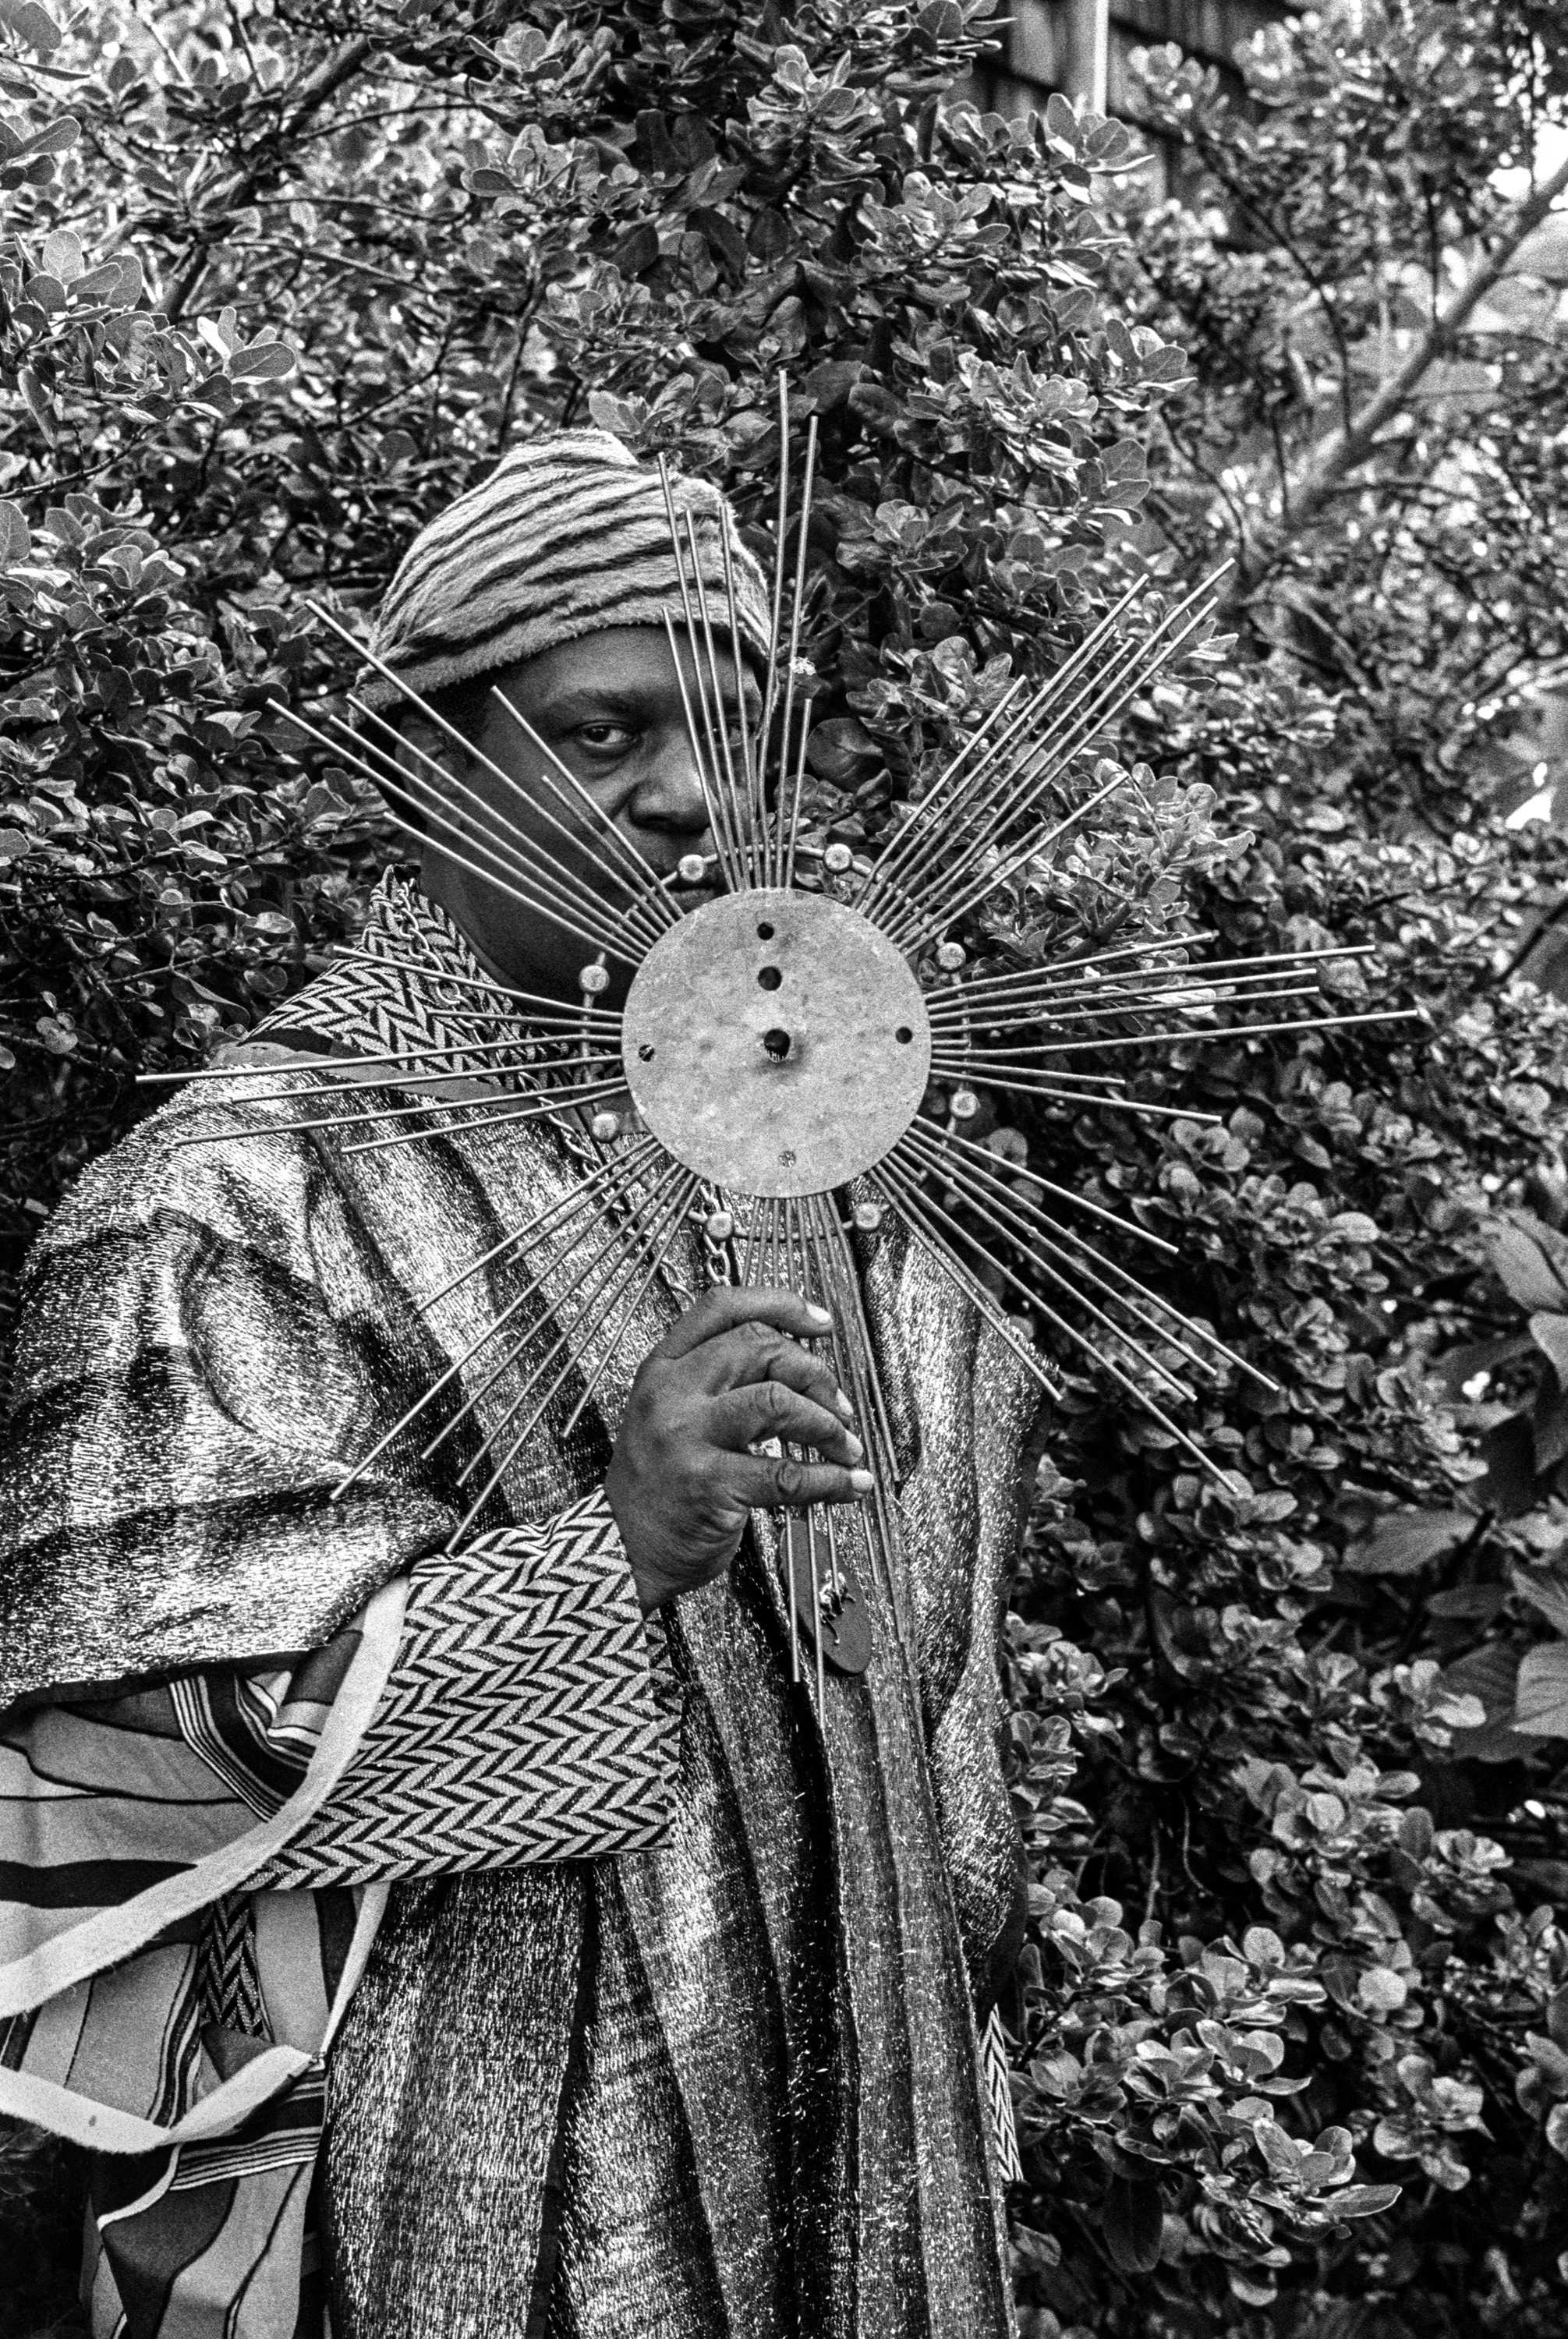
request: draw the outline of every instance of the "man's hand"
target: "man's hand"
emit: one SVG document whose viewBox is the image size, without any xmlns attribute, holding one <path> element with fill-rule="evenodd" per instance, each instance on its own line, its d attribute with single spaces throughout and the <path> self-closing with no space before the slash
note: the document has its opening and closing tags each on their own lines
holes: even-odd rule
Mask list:
<svg viewBox="0 0 1568 2339">
<path fill-rule="evenodd" d="M 798 1344 L 826 1332 L 832 1318 L 785 1290 L 721 1288 L 700 1298 L 644 1360 L 634 1381 L 604 1487 L 646 1612 L 721 1574 L 734 1558 L 751 1507 L 860 1500 L 873 1487 L 859 1440 L 849 1426 L 851 1409 L 826 1363 Z M 753 1455 L 751 1446 L 771 1440 L 815 1451 L 812 1461 Z"/>
</svg>

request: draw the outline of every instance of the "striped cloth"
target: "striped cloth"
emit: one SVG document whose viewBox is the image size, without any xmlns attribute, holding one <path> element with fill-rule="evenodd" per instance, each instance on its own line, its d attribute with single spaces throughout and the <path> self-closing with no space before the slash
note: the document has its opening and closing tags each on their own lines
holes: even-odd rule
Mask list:
<svg viewBox="0 0 1568 2339">
<path fill-rule="evenodd" d="M 382 601 L 371 644 L 376 656 L 423 695 L 531 658 L 553 646 L 611 627 L 662 626 L 666 613 L 682 621 L 682 574 L 696 614 L 696 587 L 685 542 L 677 568 L 661 480 L 611 436 L 597 429 L 545 434 L 508 454 L 488 479 L 445 509 L 410 544 Z M 763 660 L 771 656 L 772 627 L 767 590 L 761 569 L 741 541 L 728 502 L 706 482 L 678 476 L 671 482 L 683 535 L 688 512 L 695 526 L 701 585 L 715 629 L 726 633 L 725 549 L 741 639 Z M 391 682 L 368 669 L 360 685 L 367 703 L 383 708 L 399 696 Z"/>
<path fill-rule="evenodd" d="M 541 1527 L 513 1526 L 420 1564 L 376 1594 L 350 1627 L 290 1669 L 178 1679 L 113 1699 L 15 1713 L 0 1722 L 0 2104 L 94 2152 L 86 2288 L 95 2339 L 289 2339 L 300 2317 L 307 2199 L 322 2127 L 325 2055 L 368 1955 L 392 1878 L 626 1851 L 655 1842 L 668 1821 L 676 1742 L 661 1639 L 649 1645 L 609 1510 L 596 1493 Z"/>
</svg>

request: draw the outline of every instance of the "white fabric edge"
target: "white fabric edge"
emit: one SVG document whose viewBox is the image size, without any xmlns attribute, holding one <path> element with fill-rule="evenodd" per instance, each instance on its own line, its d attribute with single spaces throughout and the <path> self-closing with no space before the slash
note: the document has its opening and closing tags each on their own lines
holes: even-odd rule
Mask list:
<svg viewBox="0 0 1568 2339">
<path fill-rule="evenodd" d="M 361 1639 L 298 1791 L 271 1818 L 182 1872 L 149 1888 L 122 1907 L 106 1910 L 0 1969 L 0 2018 L 26 2012 L 142 1949 L 166 1927 L 241 1887 L 317 1812 L 348 1766 L 381 1696 L 397 1655 L 407 1598 L 407 1577 L 399 1576 L 376 1594 L 360 1614 Z"/>
</svg>

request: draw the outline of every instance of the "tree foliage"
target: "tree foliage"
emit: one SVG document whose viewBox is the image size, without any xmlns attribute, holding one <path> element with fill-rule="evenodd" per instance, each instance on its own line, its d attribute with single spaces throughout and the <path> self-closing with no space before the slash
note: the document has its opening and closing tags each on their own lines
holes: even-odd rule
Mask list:
<svg viewBox="0 0 1568 2339">
<path fill-rule="evenodd" d="M 1065 1377 L 1008 1626 L 1011 1762 L 1032 1863 L 1031 1935 L 1011 2008 L 1027 2182 L 1016 2197 L 1019 2290 L 1030 2339 L 1211 2332 L 1352 2338 L 1561 2328 L 1568 2117 L 1568 1811 L 1559 1783 L 1568 1616 L 1568 1238 L 1560 1006 L 1498 969 L 1563 855 L 1550 834 L 1502 828 L 1491 803 L 1524 681 L 1553 672 L 1557 330 L 1546 300 L 1422 377 L 1401 427 L 1301 529 L 1280 489 L 1374 394 L 1378 333 L 1397 356 L 1431 321 L 1432 289 L 1505 234 L 1496 171 L 1528 163 L 1562 94 L 1551 11 L 1427 5 L 1327 15 L 1258 46 L 1247 114 L 1168 63 L 1151 68 L 1195 159 L 1191 201 L 1114 216 L 1133 156 L 1125 133 L 1063 105 L 1011 123 L 943 96 L 987 37 L 978 0 L 618 0 L 94 6 L 63 35 L 37 0 L 0 0 L 0 146 L 11 239 L 0 262 L 0 690 L 4 690 L 0 1023 L 9 1056 L 5 1191 L 15 1249 L 84 1160 L 134 1116 L 136 1070 L 184 1067 L 317 965 L 395 845 L 349 774 L 299 756 L 276 704 L 340 686 L 344 667 L 309 606 L 368 607 L 414 528 L 531 429 L 587 417 L 707 470 L 765 528 L 779 460 L 774 379 L 823 433 L 806 643 L 818 673 L 812 817 L 852 846 L 870 841 L 1017 672 L 1047 673 L 1136 575 L 1157 607 L 1242 531 L 1241 632 L 1144 695 L 1118 745 L 1137 781 L 1013 886 L 969 943 L 1028 960 L 1110 933 L 1187 935 L 1192 956 L 1357 943 L 1330 981 L 1336 1005 L 1410 1009 L 1407 1024 L 1129 1051 L 1134 1092 L 1218 1116 L 1159 1123 L 1024 1104 L 976 1132 L 1179 1246 L 1164 1287 L 1264 1376 L 1227 1367 L 1183 1416 L 1226 1472 L 1213 1482 L 1048 1325 Z"/>
</svg>

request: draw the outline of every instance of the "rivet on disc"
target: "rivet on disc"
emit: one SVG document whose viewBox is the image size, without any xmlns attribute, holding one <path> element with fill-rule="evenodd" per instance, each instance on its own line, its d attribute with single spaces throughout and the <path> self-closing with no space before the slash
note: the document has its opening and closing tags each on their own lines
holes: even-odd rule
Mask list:
<svg viewBox="0 0 1568 2339">
<path fill-rule="evenodd" d="M 846 872 L 852 866 L 853 855 L 851 848 L 843 843 L 834 843 L 828 845 L 823 854 L 823 866 L 829 872 L 835 874 Z"/>
<path fill-rule="evenodd" d="M 579 987 L 585 993 L 596 996 L 605 992 L 609 987 L 610 978 L 608 969 L 602 964 L 595 963 L 582 968 L 578 978 Z"/>
<path fill-rule="evenodd" d="M 937 965 L 942 971 L 949 972 L 958 972 L 965 963 L 967 955 L 962 945 L 955 942 L 949 941 L 938 944 L 935 953 Z"/>
<path fill-rule="evenodd" d="M 949 1109 L 952 1117 L 961 1120 L 972 1119 L 980 1111 L 980 1100 L 972 1091 L 961 1088 L 954 1091 L 951 1099 Z"/>
<path fill-rule="evenodd" d="M 695 884 L 702 883 L 707 867 L 702 855 L 694 853 L 683 856 L 677 864 L 677 873 L 684 883 Z"/>
<path fill-rule="evenodd" d="M 705 1221 L 705 1232 L 710 1239 L 716 1242 L 728 1241 L 735 1230 L 734 1216 L 728 1209 L 718 1208 L 710 1212 Z"/>
<path fill-rule="evenodd" d="M 880 1204 L 871 1201 L 861 1201 L 853 1207 L 853 1220 L 855 1227 L 862 1231 L 873 1232 L 881 1228 L 883 1219 L 883 1210 Z"/>
<path fill-rule="evenodd" d="M 613 1110 L 602 1110 L 594 1114 L 590 1123 L 590 1130 L 594 1139 L 601 1142 L 608 1142 L 619 1135 L 621 1127 L 620 1116 Z"/>
</svg>

